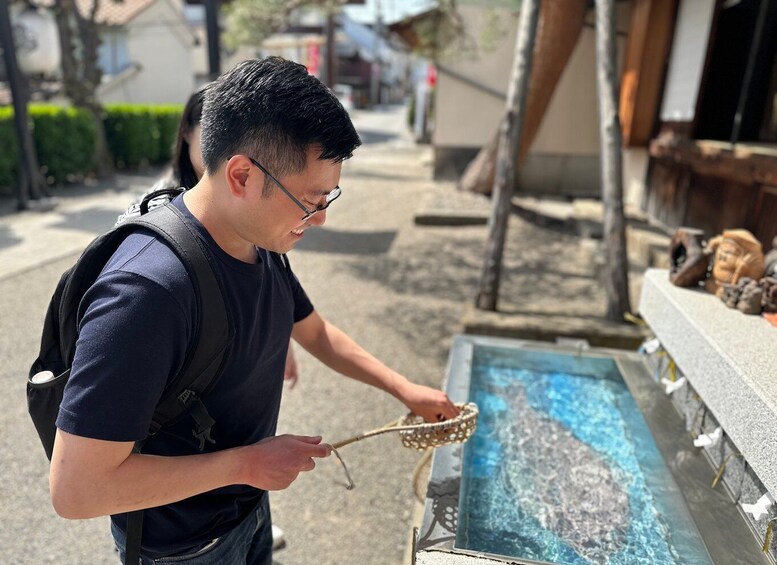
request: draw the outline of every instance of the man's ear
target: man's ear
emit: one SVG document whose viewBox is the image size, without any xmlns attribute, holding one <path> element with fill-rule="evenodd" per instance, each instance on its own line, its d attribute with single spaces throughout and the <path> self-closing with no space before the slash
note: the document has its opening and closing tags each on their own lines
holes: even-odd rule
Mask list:
<svg viewBox="0 0 777 565">
<path fill-rule="evenodd" d="M 237 197 L 243 198 L 249 188 L 253 174 L 257 170 L 252 165 L 251 161 L 245 155 L 235 155 L 228 160 L 225 166 L 225 178 L 232 194 Z"/>
</svg>

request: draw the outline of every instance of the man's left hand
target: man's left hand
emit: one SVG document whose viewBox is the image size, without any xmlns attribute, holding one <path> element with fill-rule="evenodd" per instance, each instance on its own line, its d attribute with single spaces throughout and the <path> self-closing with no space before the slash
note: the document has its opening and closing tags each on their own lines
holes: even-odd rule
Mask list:
<svg viewBox="0 0 777 565">
<path fill-rule="evenodd" d="M 453 418 L 458 415 L 459 410 L 443 391 L 425 386 L 416 384 L 408 381 L 405 386 L 400 390 L 399 398 L 413 413 L 422 417 L 428 422 L 436 422 Z"/>
</svg>

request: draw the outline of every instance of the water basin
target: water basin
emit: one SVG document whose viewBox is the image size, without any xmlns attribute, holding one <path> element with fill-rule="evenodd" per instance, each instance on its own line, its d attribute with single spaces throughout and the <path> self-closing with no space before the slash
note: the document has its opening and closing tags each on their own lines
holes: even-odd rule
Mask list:
<svg viewBox="0 0 777 565">
<path fill-rule="evenodd" d="M 424 517 L 417 539 L 417 563 L 478 563 L 484 559 L 497 562 L 581 565 L 711 565 L 765 562 L 750 531 L 727 496 L 709 488 L 714 474 L 708 463 L 692 449 L 682 423 L 637 354 L 607 350 L 579 351 L 528 342 L 457 335 L 451 355 L 446 389 L 455 401 L 475 401 L 481 409 L 477 432 L 465 446 L 452 446 L 435 452 Z"/>
</svg>

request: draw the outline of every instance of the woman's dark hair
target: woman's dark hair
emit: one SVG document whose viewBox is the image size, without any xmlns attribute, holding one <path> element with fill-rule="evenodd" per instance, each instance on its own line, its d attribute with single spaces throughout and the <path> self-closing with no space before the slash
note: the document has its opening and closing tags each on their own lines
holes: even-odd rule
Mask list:
<svg viewBox="0 0 777 565">
<path fill-rule="evenodd" d="M 206 93 L 202 119 L 202 149 L 204 165 L 209 173 L 214 173 L 224 161 L 237 154 L 245 154 L 258 160 L 277 177 L 301 172 L 306 167 L 308 147 L 320 146 L 319 159 L 336 162 L 349 158 L 361 142 L 346 111 L 331 91 L 301 65 L 278 57 L 269 57 L 262 60 L 244 61 L 213 82 Z"/>
<path fill-rule="evenodd" d="M 173 172 L 173 181 L 178 185 L 190 190 L 199 180 L 190 158 L 189 151 L 190 146 L 186 138 L 201 121 L 202 111 L 206 91 L 212 83 L 208 83 L 192 94 L 185 105 L 179 126 L 173 152 L 172 166 Z"/>
</svg>

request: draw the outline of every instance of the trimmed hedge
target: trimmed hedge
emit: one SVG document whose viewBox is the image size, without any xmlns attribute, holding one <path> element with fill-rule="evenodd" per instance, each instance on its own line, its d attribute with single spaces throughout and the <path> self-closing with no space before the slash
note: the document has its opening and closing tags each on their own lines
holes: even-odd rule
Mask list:
<svg viewBox="0 0 777 565">
<path fill-rule="evenodd" d="M 94 125 L 86 111 L 80 109 L 41 105 L 29 105 L 28 111 L 33 139 L 41 170 L 49 184 L 71 181 L 93 171 L 93 158 L 95 139 Z M 14 185 L 18 178 L 18 147 L 14 123 L 13 111 L 11 107 L 1 107 L 0 112 L 0 145 L 3 149 L 0 153 L 0 187 L 9 187 Z"/>
<path fill-rule="evenodd" d="M 114 158 L 114 163 L 117 168 L 136 168 L 142 166 L 163 164 L 170 160 L 180 118 L 183 107 L 170 105 L 159 106 L 132 104 L 111 104 L 104 107 L 104 120 L 109 150 Z"/>
<path fill-rule="evenodd" d="M 88 112 L 74 108 L 35 104 L 28 107 L 34 144 L 41 169 L 49 184 L 72 182 L 94 171 L 95 128 Z M 182 110 L 181 105 L 138 105 L 114 104 L 106 106 L 103 115 L 109 150 L 113 156 L 115 166 L 120 169 L 163 164 L 170 160 Z M 18 149 L 13 118 L 13 108 L 0 106 L 0 192 L 10 192 L 10 188 L 18 182 Z"/>
<path fill-rule="evenodd" d="M 33 122 L 33 139 L 42 173 L 44 174 L 48 184 L 71 182 L 94 170 L 93 157 L 96 137 L 94 124 L 89 113 L 82 109 L 37 105 L 31 105 L 28 110 Z"/>
<path fill-rule="evenodd" d="M 8 187 L 13 185 L 18 177 L 18 146 L 13 121 L 13 110 L 9 107 L 0 107 L 0 187 Z"/>
</svg>

